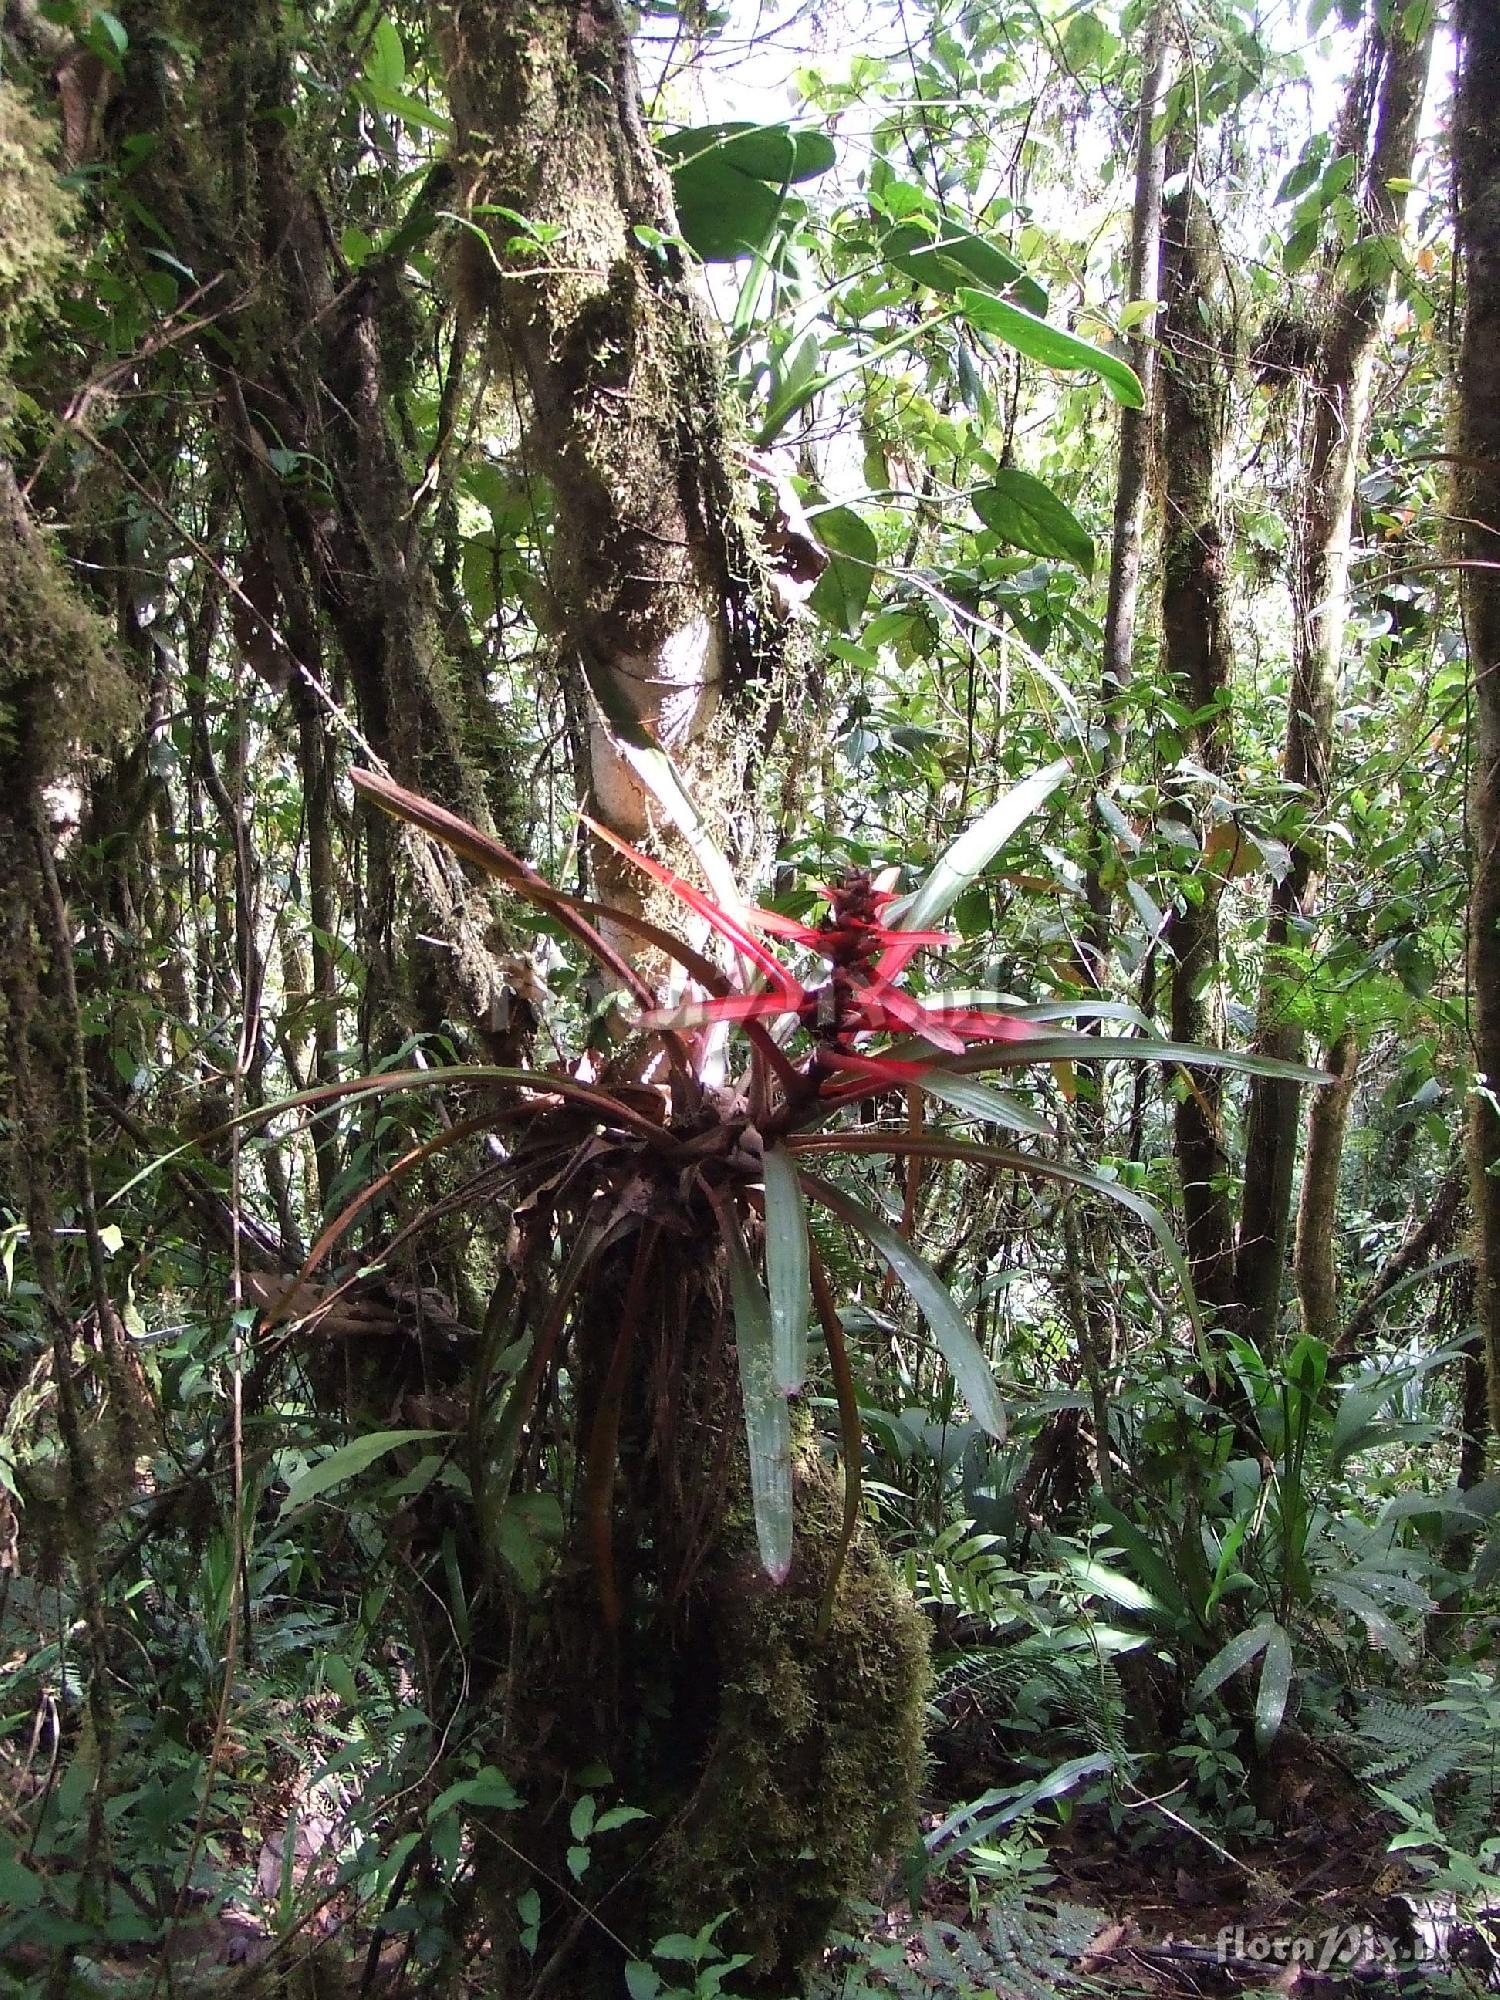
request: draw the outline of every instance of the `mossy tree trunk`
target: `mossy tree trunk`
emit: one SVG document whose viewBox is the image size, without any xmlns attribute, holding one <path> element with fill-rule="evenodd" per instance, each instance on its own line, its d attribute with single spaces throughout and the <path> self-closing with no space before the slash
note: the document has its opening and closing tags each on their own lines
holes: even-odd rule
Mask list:
<svg viewBox="0 0 1500 2000">
<path fill-rule="evenodd" d="M 1389 241 L 1401 228 L 1431 56 L 1434 16 L 1428 11 L 1413 36 L 1402 13 L 1376 14 L 1368 32 L 1366 58 L 1377 81 L 1370 130 L 1355 123 L 1348 140 L 1365 156 L 1361 190 L 1363 222 L 1354 260 L 1341 259 L 1321 301 L 1320 346 L 1307 391 L 1311 401 L 1308 443 L 1297 508 L 1293 664 L 1282 774 L 1301 794 L 1301 826 L 1286 872 L 1270 891 L 1257 1040 L 1259 1052 L 1296 1061 L 1303 1055 L 1303 1029 L 1287 1015 L 1281 955 L 1290 941 L 1316 924 L 1326 859 L 1322 823 L 1330 802 L 1335 715 L 1343 657 L 1355 491 L 1367 438 L 1376 352 L 1397 266 Z M 1280 1078 L 1254 1077 L 1248 1095 L 1243 1199 L 1236 1248 L 1235 1284 L 1247 1335 L 1264 1347 L 1275 1333 L 1286 1269 L 1299 1129 L 1300 1086 Z M 1358 93 L 1351 96 L 1350 124 L 1361 106 Z"/>
<path fill-rule="evenodd" d="M 1224 326 L 1226 276 L 1209 221 L 1195 190 L 1193 164 L 1185 155 L 1172 162 L 1182 182 L 1168 203 L 1163 235 L 1162 498 L 1163 509 L 1162 598 L 1163 665 L 1193 716 L 1191 754 L 1216 778 L 1225 772 L 1229 756 L 1233 654 L 1228 601 L 1228 557 L 1222 474 L 1233 354 Z M 1222 1078 L 1218 1071 L 1194 1070 L 1174 1106 L 1175 1150 L 1183 1203 L 1185 1243 L 1196 1289 L 1205 1303 L 1228 1315 L 1233 1303 L 1233 1239 L 1226 1184 L 1228 1165 L 1221 1122 Z M 1201 863 L 1181 906 L 1171 913 L 1165 937 L 1172 955 L 1171 1033 L 1181 1043 L 1212 1041 L 1211 994 L 1219 973 L 1219 907 L 1222 885 L 1216 856 L 1208 848 L 1213 823 L 1183 799 L 1178 808 L 1198 832 Z"/>
<path fill-rule="evenodd" d="M 530 1832 L 546 1849 L 583 1767 L 603 1758 L 631 1802 L 654 1814 L 643 1836 L 589 1879 L 609 1928 L 643 1951 L 656 1933 L 730 1913 L 720 1942 L 754 1957 L 736 1983 L 779 1996 L 789 1992 L 843 1898 L 912 1821 L 921 1757 L 925 1646 L 921 1624 L 869 1539 L 857 1536 L 826 1634 L 816 1628 L 840 1529 L 836 1491 L 811 1444 L 802 1457 L 794 1570 L 780 1589 L 761 1576 L 740 1466 L 743 1449 L 717 1232 L 700 1216 L 694 1241 L 653 1277 L 625 1383 L 607 1386 L 628 1280 L 600 1278 L 572 1333 L 575 1535 L 543 1622 L 508 1673 L 507 1740 L 523 1754 L 544 1733 Z M 644 132 L 626 23 L 615 5 L 451 0 L 439 12 L 466 230 L 458 257 L 459 294 L 515 395 L 527 465 L 550 488 L 555 510 L 550 620 L 587 711 L 592 807 L 609 828 L 637 842 L 658 831 L 633 747 L 658 742 L 689 759 L 710 800 L 735 783 L 732 739 L 782 678 L 786 636 L 763 588 L 736 428 L 726 402 L 721 353 L 695 274 L 680 261 L 669 185 Z M 547 1937 L 571 1992 L 618 1991 L 618 1948 L 601 1927 L 577 1924 L 548 1896 Z M 630 907 L 637 888 L 605 849 L 594 858 L 605 900 Z M 615 1396 L 607 1447 L 597 1411 Z M 618 1571 L 618 1585 L 601 1589 L 601 1561 Z"/>
<path fill-rule="evenodd" d="M 1452 129 L 1458 200 L 1458 232 L 1465 314 L 1460 366 L 1456 514 L 1462 523 L 1462 587 L 1473 715 L 1472 876 L 1469 917 L 1469 972 L 1475 1083 L 1468 1114 L 1470 1189 L 1477 1273 L 1476 1308 L 1488 1363 L 1491 1434 L 1500 1434 L 1500 336 L 1500 15 L 1488 0 L 1459 0 L 1459 82 Z"/>
</svg>

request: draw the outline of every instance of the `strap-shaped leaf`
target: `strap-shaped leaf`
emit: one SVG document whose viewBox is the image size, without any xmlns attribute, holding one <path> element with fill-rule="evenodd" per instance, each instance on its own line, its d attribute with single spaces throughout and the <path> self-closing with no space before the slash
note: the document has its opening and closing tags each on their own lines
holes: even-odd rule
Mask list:
<svg viewBox="0 0 1500 2000">
<path fill-rule="evenodd" d="M 1212 1370 L 1212 1362 L 1206 1348 L 1202 1319 L 1187 1262 L 1164 1216 L 1150 1200 L 1092 1170 L 1034 1154 L 1023 1154 L 934 1132 L 911 1138 L 893 1138 L 879 1133 L 843 1132 L 800 1135 L 791 1142 L 795 1152 L 839 1151 L 855 1153 L 900 1154 L 971 1161 L 1003 1167 L 1023 1177 L 1031 1176 L 1085 1188 L 1126 1208 L 1149 1228 L 1161 1249 L 1182 1292 L 1206 1368 Z"/>
<path fill-rule="evenodd" d="M 967 1071 L 1000 1066 L 1028 1065 L 1064 1061 L 1168 1061 L 1199 1069 L 1214 1069 L 1240 1074 L 1282 1079 L 1306 1085 L 1320 1085 L 1333 1081 L 1328 1072 L 1278 1058 L 1238 1050 L 1172 1042 L 1141 1034 L 1117 1036 L 1062 1033 L 1054 1035 L 1037 1035 L 1027 1040 L 967 1050 L 947 1066 Z M 1017 1009 L 1017 1020 L 1026 1021 L 1026 1011 Z"/>
<path fill-rule="evenodd" d="M 1320 1579 L 1321 1589 L 1362 1620 L 1372 1642 L 1385 1648 L 1398 1663 L 1405 1666 L 1413 1664 L 1415 1659 L 1414 1649 L 1404 1633 L 1364 1590 L 1342 1577 L 1326 1576 Z"/>
<path fill-rule="evenodd" d="M 769 1297 L 773 1374 L 778 1387 L 785 1396 L 800 1392 L 806 1373 L 807 1331 L 811 1308 L 807 1208 L 795 1167 L 784 1149 L 774 1145 L 765 1152 L 764 1165 L 767 1282 Z"/>
<path fill-rule="evenodd" d="M 927 1320 L 939 1348 L 976 1422 L 994 1438 L 1002 1442 L 1006 1434 L 1005 1412 L 996 1382 L 984 1353 L 945 1285 L 929 1264 L 890 1225 L 859 1201 L 815 1176 L 806 1175 L 803 1182 L 809 1193 L 867 1239 L 911 1296 Z"/>
<path fill-rule="evenodd" d="M 1040 807 L 1072 769 L 1067 760 L 1058 760 L 1014 786 L 973 823 L 937 861 L 920 887 L 891 913 L 892 927 L 904 931 L 928 929 L 950 909 L 1020 826 Z"/>
<path fill-rule="evenodd" d="M 351 1440 L 307 1468 L 291 1480 L 280 1511 L 283 1516 L 368 1469 L 381 1456 L 401 1446 L 450 1436 L 452 1432 L 414 1429 L 371 1432 Z"/>
<path fill-rule="evenodd" d="M 1280 1729 L 1285 1710 L 1293 1672 L 1293 1660 L 1290 1639 L 1284 1628 L 1277 1623 L 1268 1641 L 1262 1666 L 1255 1711 L 1255 1737 L 1257 1748 L 1263 1755 Z"/>
<path fill-rule="evenodd" d="M 1212 1658 L 1195 1679 L 1191 1691 L 1191 1700 L 1196 1704 L 1203 1702 L 1234 1674 L 1254 1660 L 1269 1644 L 1274 1634 L 1281 1629 L 1274 1621 L 1267 1619 L 1235 1635 Z"/>
<path fill-rule="evenodd" d="M 777 1384 L 773 1363 L 770 1303 L 751 1264 L 736 1211 L 725 1204 L 716 1210 L 726 1252 L 748 1452 L 752 1504 L 761 1559 L 767 1574 L 778 1584 L 785 1580 L 791 1565 L 793 1520 L 793 1484 L 790 1420 L 786 1398 Z"/>
<path fill-rule="evenodd" d="M 1050 1138 L 1053 1132 L 1044 1116 L 1032 1107 L 1006 1093 L 968 1077 L 954 1075 L 937 1065 L 932 1065 L 913 1080 L 917 1087 L 971 1118 L 995 1124 L 1014 1132 Z"/>
</svg>

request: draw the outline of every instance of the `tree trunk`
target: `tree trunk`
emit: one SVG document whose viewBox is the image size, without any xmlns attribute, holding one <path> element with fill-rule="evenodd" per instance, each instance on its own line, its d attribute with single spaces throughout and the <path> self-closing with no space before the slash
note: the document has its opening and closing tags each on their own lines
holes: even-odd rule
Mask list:
<svg viewBox="0 0 1500 2000">
<path fill-rule="evenodd" d="M 1351 1027 L 1346 1027 L 1326 1052 L 1324 1065 L 1336 1081 L 1316 1093 L 1309 1107 L 1302 1184 L 1297 1213 L 1293 1259 L 1304 1333 L 1333 1350 L 1339 1339 L 1338 1286 L 1335 1234 L 1340 1168 L 1359 1055 L 1358 1033 Z"/>
<path fill-rule="evenodd" d="M 1207 771 L 1222 774 L 1228 759 L 1233 654 L 1227 602 L 1228 559 L 1221 472 L 1228 418 L 1229 356 L 1222 331 L 1224 273 L 1208 218 L 1193 188 L 1191 162 L 1173 160 L 1185 183 L 1167 205 L 1163 246 L 1163 490 L 1162 629 L 1164 666 L 1193 716 L 1192 753 Z M 1182 1194 L 1185 1244 L 1196 1288 L 1203 1302 L 1226 1314 L 1233 1303 L 1233 1251 L 1221 1114 L 1222 1076 L 1215 1070 L 1191 1070 L 1174 1107 L 1175 1150 Z M 1169 919 L 1165 939 L 1172 955 L 1171 1030 L 1173 1040 L 1195 1043 L 1212 1038 L 1205 993 L 1218 975 L 1220 878 L 1206 850 L 1210 821 L 1196 817 L 1201 866 Z M 1179 808 L 1190 823 L 1196 818 L 1185 799 Z"/>
<path fill-rule="evenodd" d="M 1500 13 L 1486 0 L 1459 0 L 1456 17 L 1459 39 L 1459 78 L 1452 133 L 1458 202 L 1458 240 L 1466 309 L 1460 363 L 1455 513 L 1462 522 L 1462 587 L 1474 730 L 1472 812 L 1473 853 L 1469 919 L 1469 977 L 1476 1086 L 1468 1104 L 1468 1143 L 1476 1264 L 1476 1307 L 1488 1365 L 1491 1433 L 1500 1432 Z"/>
<path fill-rule="evenodd" d="M 793 1574 L 776 1590 L 759 1575 L 745 1499 L 719 1237 L 712 1228 L 689 1246 L 636 1244 L 650 1278 L 635 1307 L 619 1270 L 594 1284 L 572 1330 L 573 1406 L 564 1415 L 581 1465 L 571 1561 L 510 1663 L 508 1732 L 523 1763 L 546 1738 L 530 1835 L 566 1875 L 555 1800 L 584 1764 L 603 1759 L 652 1818 L 650 1836 L 601 1889 L 610 1925 L 643 1952 L 657 1933 L 734 1912 L 720 1940 L 754 1958 L 737 1982 L 778 1997 L 787 1991 L 877 1848 L 914 1819 L 925 1667 L 922 1627 L 872 1542 L 859 1535 L 825 1635 L 817 1627 L 840 1517 L 814 1452 L 803 1460 Z M 695 277 L 680 261 L 669 185 L 642 126 L 627 24 L 615 6 L 451 0 L 440 11 L 463 211 L 460 293 L 516 392 L 525 459 L 554 495 L 551 623 L 586 692 L 594 810 L 610 829 L 636 842 L 651 833 L 649 755 L 656 743 L 680 754 L 695 743 L 710 792 L 735 780 L 729 747 L 707 737 L 715 711 L 774 674 L 782 635 L 763 595 L 717 340 Z M 560 1904 L 545 1919 L 572 1993 L 619 1990 L 610 1940 Z M 638 905 L 637 884 L 605 848 L 595 859 L 606 903 Z"/>
<path fill-rule="evenodd" d="M 596 815 L 615 832 L 637 842 L 649 832 L 652 789 L 639 756 L 655 743 L 679 754 L 707 732 L 722 696 L 738 697 L 771 670 L 782 633 L 764 592 L 719 348 L 699 282 L 676 248 L 671 188 L 643 126 L 627 22 L 612 0 L 577 7 L 531 0 L 498 9 L 486 0 L 450 0 L 437 11 L 457 132 L 461 207 L 471 222 L 458 254 L 461 300 L 488 328 L 518 395 L 527 459 L 557 495 L 557 537 L 551 581 L 553 622 L 568 665 L 589 688 L 590 786 Z M 638 903 L 636 879 L 605 849 L 595 859 L 607 902 Z"/>
<path fill-rule="evenodd" d="M 1392 289 L 1394 260 L 1383 245 L 1401 226 L 1432 47 L 1431 18 L 1415 40 L 1379 16 L 1370 30 L 1370 65 L 1378 77 L 1374 128 L 1363 185 L 1364 222 L 1356 252 L 1364 257 L 1355 276 L 1338 284 L 1324 304 L 1321 345 L 1311 384 L 1311 433 L 1297 511 L 1294 657 L 1282 775 L 1301 792 L 1301 830 L 1292 847 L 1291 864 L 1270 895 L 1257 1036 L 1259 1052 L 1297 1061 L 1303 1050 L 1302 1028 L 1286 1017 L 1279 958 L 1294 932 L 1316 922 L 1325 858 L 1321 824 L 1329 803 L 1335 711 L 1346 621 L 1353 503 L 1369 422 L 1370 393 L 1379 337 Z M 1248 1336 L 1264 1347 L 1276 1330 L 1285 1271 L 1298 1131 L 1300 1086 L 1259 1076 L 1251 1081 L 1247 1110 L 1244 1191 L 1236 1254 L 1236 1285 Z"/>
<path fill-rule="evenodd" d="M 1157 331 L 1148 312 L 1139 322 L 1130 340 L 1129 360 L 1141 383 L 1144 403 L 1120 411 L 1115 495 L 1101 681 L 1101 709 L 1106 738 L 1097 775 L 1097 793 L 1108 797 L 1118 782 L 1125 748 L 1125 713 L 1132 675 L 1155 401 Z M 1151 305 L 1159 299 L 1159 252 L 1166 137 L 1155 129 L 1167 68 L 1166 6 L 1156 3 L 1147 18 L 1137 122 L 1134 195 L 1127 284 L 1127 300 Z M 1114 839 L 1096 802 L 1091 813 L 1091 850 L 1084 883 L 1089 915 L 1085 930 L 1082 970 L 1097 992 L 1107 985 L 1113 902 L 1110 866 L 1115 854 Z"/>
</svg>

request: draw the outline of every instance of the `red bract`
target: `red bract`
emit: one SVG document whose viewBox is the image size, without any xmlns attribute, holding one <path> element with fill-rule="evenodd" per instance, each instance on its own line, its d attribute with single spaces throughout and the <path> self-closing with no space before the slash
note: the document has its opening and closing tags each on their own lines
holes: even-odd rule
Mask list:
<svg viewBox="0 0 1500 2000">
<path fill-rule="evenodd" d="M 812 927 L 774 912 L 748 908 L 731 914 L 619 839 L 610 842 L 722 933 L 771 983 L 772 990 L 723 995 L 646 1013 L 642 1026 L 679 1031 L 716 1023 L 744 1023 L 794 1015 L 819 1046 L 814 1067 L 823 1073 L 842 1069 L 896 1083 L 920 1072 L 922 1065 L 887 1057 L 854 1054 L 853 1039 L 878 1032 L 915 1035 L 942 1052 L 958 1053 L 971 1041 L 1018 1039 L 1032 1031 L 1024 1024 L 1001 1013 L 962 1008 L 930 1008 L 894 983 L 917 952 L 953 942 L 950 932 L 896 929 L 882 918 L 895 896 L 876 888 L 868 870 L 851 870 L 843 882 L 824 891 L 829 907 L 820 923 Z M 831 964 L 829 977 L 810 985 L 799 980 L 761 945 L 746 953 L 747 926 L 772 932 L 821 955 Z"/>
</svg>

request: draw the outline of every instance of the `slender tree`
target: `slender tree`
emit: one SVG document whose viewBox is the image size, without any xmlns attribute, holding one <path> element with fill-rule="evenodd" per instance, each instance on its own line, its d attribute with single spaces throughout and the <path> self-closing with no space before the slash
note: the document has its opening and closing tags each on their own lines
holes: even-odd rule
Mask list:
<svg viewBox="0 0 1500 2000">
<path fill-rule="evenodd" d="M 1433 10 L 1377 10 L 1368 31 L 1365 70 L 1375 80 L 1368 137 L 1359 113 L 1364 87 L 1358 76 L 1345 123 L 1352 146 L 1363 154 L 1360 234 L 1351 252 L 1333 266 L 1320 302 L 1317 353 L 1308 384 L 1308 438 L 1295 519 L 1294 644 L 1282 775 L 1300 791 L 1301 826 L 1287 870 L 1270 892 L 1257 1046 L 1266 1054 L 1298 1059 L 1303 1031 L 1287 1013 L 1280 956 L 1296 928 L 1315 924 L 1324 869 L 1322 821 L 1330 798 L 1335 716 L 1348 606 L 1348 578 L 1355 489 L 1364 453 L 1378 343 L 1399 263 L 1394 241 L 1404 213 L 1433 41 Z M 1236 1254 L 1236 1289 L 1249 1336 L 1264 1344 L 1275 1329 L 1286 1265 L 1297 1148 L 1300 1089 L 1295 1083 L 1264 1077 L 1252 1080 L 1247 1111 L 1244 1184 Z"/>
<path fill-rule="evenodd" d="M 1229 758 L 1233 655 L 1228 594 L 1229 547 L 1222 482 L 1232 370 L 1232 336 L 1227 329 L 1227 281 L 1209 218 L 1196 185 L 1196 159 L 1179 141 L 1163 239 L 1163 470 L 1162 636 L 1164 668 L 1191 714 L 1191 755 L 1213 777 L 1223 777 Z M 1182 1192 L 1185 1240 L 1196 1287 L 1204 1301 L 1224 1313 L 1233 1303 L 1233 1248 L 1219 1075 L 1196 1069 L 1174 1106 L 1175 1153 Z M 1203 860 L 1169 919 L 1165 938 L 1172 954 L 1171 1029 L 1175 1040 L 1192 1043 L 1213 1039 L 1208 994 L 1218 973 L 1221 879 L 1207 845 L 1212 824 L 1184 799 L 1178 808 L 1195 826 Z"/>
<path fill-rule="evenodd" d="M 1484 0 L 1459 0 L 1456 17 L 1459 41 L 1458 87 L 1452 127 L 1464 309 L 1458 392 L 1458 451 L 1455 486 L 1463 549 L 1462 593 L 1473 715 L 1472 881 L 1469 917 L 1469 982 L 1475 1078 L 1468 1114 L 1470 1189 L 1477 1270 L 1476 1305 L 1488 1363 L 1491 1431 L 1500 1433 L 1500 344 L 1495 333 L 1500 324 L 1500 14 Z"/>
</svg>

